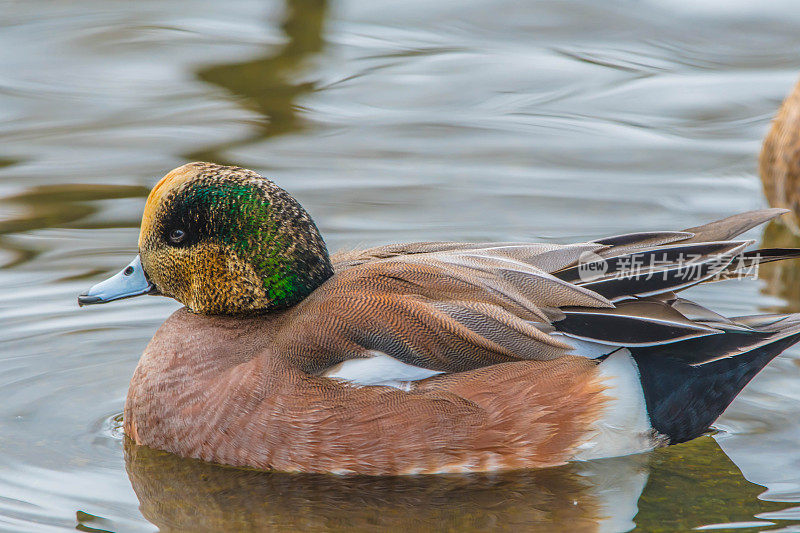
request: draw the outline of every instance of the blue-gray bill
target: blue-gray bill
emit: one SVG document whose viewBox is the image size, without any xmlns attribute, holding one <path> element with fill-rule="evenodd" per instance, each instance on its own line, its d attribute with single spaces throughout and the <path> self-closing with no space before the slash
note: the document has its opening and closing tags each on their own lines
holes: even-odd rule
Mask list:
<svg viewBox="0 0 800 533">
<path fill-rule="evenodd" d="M 147 294 L 157 294 L 156 287 L 146 277 L 139 255 L 121 271 L 108 279 L 93 286 L 86 292 L 78 296 L 78 306 L 106 303 L 115 300 Z"/>
</svg>

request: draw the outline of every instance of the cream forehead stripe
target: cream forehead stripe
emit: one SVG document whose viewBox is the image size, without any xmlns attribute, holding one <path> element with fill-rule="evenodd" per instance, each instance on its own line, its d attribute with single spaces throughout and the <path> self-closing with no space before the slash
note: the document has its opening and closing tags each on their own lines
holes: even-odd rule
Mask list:
<svg viewBox="0 0 800 533">
<path fill-rule="evenodd" d="M 153 188 L 148 196 L 143 213 L 138 244 L 140 248 L 143 246 L 145 235 L 152 226 L 156 210 L 164 198 L 171 190 L 196 176 L 198 169 L 202 167 L 202 163 L 188 163 L 171 171 L 162 178 Z"/>
</svg>

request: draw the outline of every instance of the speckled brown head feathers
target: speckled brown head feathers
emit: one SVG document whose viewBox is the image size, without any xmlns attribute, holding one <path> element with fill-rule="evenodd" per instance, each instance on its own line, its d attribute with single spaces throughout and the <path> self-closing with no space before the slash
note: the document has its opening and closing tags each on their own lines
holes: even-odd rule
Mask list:
<svg viewBox="0 0 800 533">
<path fill-rule="evenodd" d="M 140 255 L 146 273 L 162 294 L 176 299 L 197 313 L 231 315 L 254 314 L 286 308 L 298 303 L 334 273 L 325 244 L 310 216 L 294 198 L 271 181 L 243 168 L 198 162 L 184 165 L 170 172 L 151 191 L 144 211 L 139 242 Z"/>
</svg>

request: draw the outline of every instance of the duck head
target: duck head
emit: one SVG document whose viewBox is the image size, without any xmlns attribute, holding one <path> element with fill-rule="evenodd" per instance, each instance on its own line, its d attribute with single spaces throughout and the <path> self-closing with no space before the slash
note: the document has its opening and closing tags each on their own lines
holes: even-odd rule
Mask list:
<svg viewBox="0 0 800 533">
<path fill-rule="evenodd" d="M 257 314 L 287 308 L 301 301 L 334 273 L 325 243 L 310 216 L 292 196 L 269 180 L 247 169 L 198 162 L 184 165 L 172 171 L 159 181 L 149 194 L 144 211 L 139 239 L 139 255 L 122 271 L 79 296 L 79 305 L 104 303 L 118 299 L 146 294 L 160 294 L 174 298 L 196 313 L 235 315 Z"/>
</svg>

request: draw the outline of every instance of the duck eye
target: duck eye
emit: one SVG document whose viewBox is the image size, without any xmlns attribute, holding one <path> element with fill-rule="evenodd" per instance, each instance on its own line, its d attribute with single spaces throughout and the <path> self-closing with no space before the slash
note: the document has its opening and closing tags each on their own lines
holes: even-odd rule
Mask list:
<svg viewBox="0 0 800 533">
<path fill-rule="evenodd" d="M 177 244 L 181 242 L 185 239 L 186 235 L 185 231 L 181 229 L 173 229 L 169 235 L 169 239 L 172 243 Z"/>
</svg>

